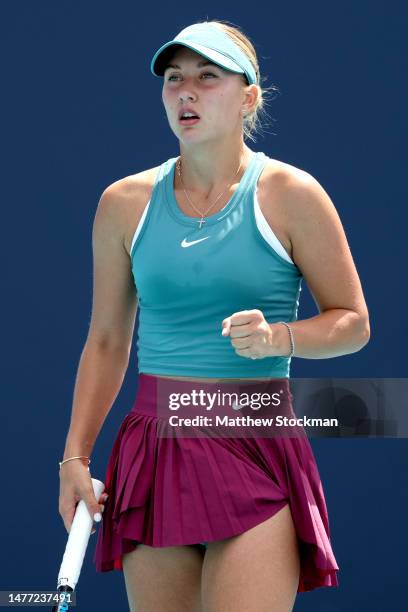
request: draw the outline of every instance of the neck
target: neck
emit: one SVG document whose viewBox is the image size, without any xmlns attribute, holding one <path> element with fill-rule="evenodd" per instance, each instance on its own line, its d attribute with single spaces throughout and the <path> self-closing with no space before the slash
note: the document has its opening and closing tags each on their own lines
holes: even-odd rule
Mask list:
<svg viewBox="0 0 408 612">
<path fill-rule="evenodd" d="M 210 197 L 213 192 L 219 190 L 220 186 L 227 185 L 232 182 L 239 181 L 247 166 L 253 151 L 242 142 L 233 146 L 224 140 L 216 143 L 202 143 L 198 145 L 188 147 L 181 143 L 180 154 L 183 184 L 190 192 L 199 194 L 206 198 Z M 181 187 L 180 177 L 176 177 L 176 187 Z M 240 173 L 236 173 L 241 162 Z"/>
</svg>

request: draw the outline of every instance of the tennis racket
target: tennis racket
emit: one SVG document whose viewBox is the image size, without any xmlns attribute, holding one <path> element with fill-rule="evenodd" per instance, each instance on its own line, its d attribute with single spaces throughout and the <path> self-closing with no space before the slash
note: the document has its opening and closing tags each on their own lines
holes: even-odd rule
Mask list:
<svg viewBox="0 0 408 612">
<path fill-rule="evenodd" d="M 61 597 L 58 603 L 52 608 L 52 612 L 65 612 L 71 608 L 70 601 L 70 597 L 64 597 L 63 594 L 68 595 L 73 592 L 78 581 L 93 524 L 93 520 L 88 510 L 84 500 L 80 500 L 77 505 L 74 517 L 69 534 L 62 562 L 58 576 L 57 590 Z M 91 478 L 95 497 L 98 501 L 105 488 L 104 483 L 99 480 Z"/>
</svg>

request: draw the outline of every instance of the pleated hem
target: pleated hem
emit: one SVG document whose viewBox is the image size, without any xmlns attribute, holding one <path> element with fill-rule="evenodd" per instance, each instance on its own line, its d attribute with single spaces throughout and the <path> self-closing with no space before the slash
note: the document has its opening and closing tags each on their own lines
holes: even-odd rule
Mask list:
<svg viewBox="0 0 408 612">
<path fill-rule="evenodd" d="M 318 588 L 329 587 L 337 587 L 339 584 L 337 574 L 338 566 L 334 569 L 322 569 L 315 566 L 314 560 L 309 560 L 301 559 L 301 571 L 297 593 L 310 591 Z M 144 541 L 141 539 L 127 537 L 124 533 L 115 529 L 115 533 L 120 540 L 121 553 L 117 557 L 103 561 L 97 560 L 95 556 L 96 571 L 103 573 L 111 571 L 123 571 L 122 559 L 124 555 L 135 550 L 138 544 L 145 544 L 153 547 L 152 540 Z M 287 505 L 288 501 L 282 500 L 273 511 L 263 517 L 259 517 L 254 521 L 248 523 L 245 528 L 240 531 L 227 534 L 223 539 L 231 537 L 237 536 L 254 527 L 273 516 Z M 170 546 L 191 545 L 195 545 L 199 542 L 173 541 L 154 546 L 158 548 Z M 211 540 L 203 538 L 199 541 L 205 541 L 209 543 L 216 540 Z M 308 547 L 308 543 L 303 543 L 304 546 Z"/>
</svg>

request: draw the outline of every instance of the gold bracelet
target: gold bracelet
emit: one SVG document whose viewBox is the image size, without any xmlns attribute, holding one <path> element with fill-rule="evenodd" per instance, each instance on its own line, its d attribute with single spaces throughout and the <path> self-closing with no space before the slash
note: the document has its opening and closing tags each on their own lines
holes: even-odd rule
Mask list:
<svg viewBox="0 0 408 612">
<path fill-rule="evenodd" d="M 85 456 L 75 456 L 66 459 L 58 463 L 61 470 L 61 467 L 64 463 L 74 459 L 87 459 L 88 461 L 88 467 L 91 461 L 89 457 Z"/>
</svg>

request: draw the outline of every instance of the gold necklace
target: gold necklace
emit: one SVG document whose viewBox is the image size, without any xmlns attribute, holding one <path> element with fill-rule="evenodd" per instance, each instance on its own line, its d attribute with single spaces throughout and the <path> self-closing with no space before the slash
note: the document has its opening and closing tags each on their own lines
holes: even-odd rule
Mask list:
<svg viewBox="0 0 408 612">
<path fill-rule="evenodd" d="M 208 212 L 213 208 L 216 203 L 232 184 L 235 177 L 239 172 L 241 168 L 242 164 L 242 160 L 241 160 L 238 168 L 231 182 L 224 191 L 219 194 L 214 202 L 210 206 L 206 211 L 200 211 L 194 204 L 191 200 L 185 188 L 184 183 L 182 178 L 181 167 L 181 156 L 177 162 L 177 168 L 180 179 L 183 186 L 183 190 L 185 194 L 187 199 L 195 211 L 198 212 L 201 217 L 199 221 L 198 220 L 200 230 L 204 222 Z"/>
</svg>

